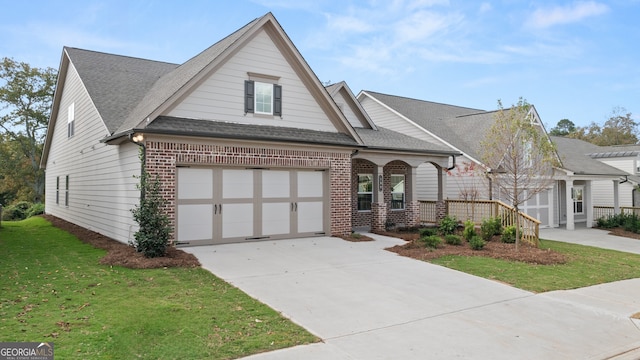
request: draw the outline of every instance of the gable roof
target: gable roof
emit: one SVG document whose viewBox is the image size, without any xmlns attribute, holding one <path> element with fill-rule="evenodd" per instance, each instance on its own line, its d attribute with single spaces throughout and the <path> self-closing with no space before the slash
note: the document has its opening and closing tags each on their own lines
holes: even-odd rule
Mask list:
<svg viewBox="0 0 640 360">
<path fill-rule="evenodd" d="M 166 109 L 176 102 L 190 90 L 233 56 L 245 43 L 249 41 L 261 30 L 266 30 L 278 48 L 290 61 L 291 65 L 304 82 L 310 84 L 309 91 L 319 104 L 329 115 L 329 119 L 339 131 L 349 134 L 359 143 L 361 142 L 356 133 L 345 118 L 297 49 L 275 18 L 272 13 L 268 13 L 263 16 L 254 20 L 235 32 L 210 47 L 178 67 L 158 80 L 139 103 L 125 119 L 109 140 L 126 134 L 134 130 L 142 130 Z"/>
<path fill-rule="evenodd" d="M 359 101 L 358 102 L 353 93 L 345 81 L 343 81 L 330 85 L 326 87 L 326 88 L 332 98 L 335 100 L 339 93 L 350 103 L 346 105 L 349 105 L 355 109 L 354 113 L 358 116 L 363 117 L 359 120 L 364 120 L 366 126 L 372 129 L 376 129 L 376 125 L 371 119 L 366 111 L 362 107 Z"/>
<path fill-rule="evenodd" d="M 556 144 L 558 153 L 560 154 L 563 168 L 569 170 L 578 175 L 600 175 L 623 176 L 629 175 L 628 173 L 594 159 L 588 155 L 599 149 L 599 146 L 577 139 L 555 136 L 550 136 L 551 140 Z"/>
</svg>

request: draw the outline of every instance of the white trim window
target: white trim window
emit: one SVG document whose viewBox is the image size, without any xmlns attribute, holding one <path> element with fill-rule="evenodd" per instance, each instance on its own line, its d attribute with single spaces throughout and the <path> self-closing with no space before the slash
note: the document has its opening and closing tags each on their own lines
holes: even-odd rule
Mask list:
<svg viewBox="0 0 640 360">
<path fill-rule="evenodd" d="M 572 188 L 572 192 L 573 206 L 574 214 L 584 214 L 584 187 L 582 186 L 575 186 Z"/>
<path fill-rule="evenodd" d="M 252 113 L 264 115 L 282 116 L 282 86 L 276 84 L 249 80 L 245 80 L 245 113 Z"/>
<path fill-rule="evenodd" d="M 358 174 L 358 180 L 357 203 L 357 211 L 371 211 L 371 206 L 373 198 L 373 174 Z"/>
<path fill-rule="evenodd" d="M 74 135 L 75 131 L 75 105 L 76 104 L 72 103 L 71 104 L 68 108 L 68 122 L 67 126 L 68 138 L 70 138 Z"/>
<path fill-rule="evenodd" d="M 405 210 L 405 175 L 399 174 L 391 174 L 391 210 Z"/>
</svg>

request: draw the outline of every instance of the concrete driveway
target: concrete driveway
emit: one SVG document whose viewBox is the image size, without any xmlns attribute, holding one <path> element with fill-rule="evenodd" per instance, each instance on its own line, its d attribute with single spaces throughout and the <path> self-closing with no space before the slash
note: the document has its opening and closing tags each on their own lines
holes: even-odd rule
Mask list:
<svg viewBox="0 0 640 360">
<path fill-rule="evenodd" d="M 372 235 L 377 241 L 356 243 L 328 237 L 197 247 L 184 249 L 196 255 L 205 268 L 286 316 L 323 339 L 322 343 L 296 347 L 253 356 L 248 359 L 447 359 L 456 358 L 479 359 L 608 359 L 640 359 L 640 322 L 630 319 L 631 315 L 640 311 L 640 278 L 575 290 L 534 294 L 499 283 L 427 263 L 399 256 L 383 249 L 403 242 L 397 239 Z"/>
</svg>

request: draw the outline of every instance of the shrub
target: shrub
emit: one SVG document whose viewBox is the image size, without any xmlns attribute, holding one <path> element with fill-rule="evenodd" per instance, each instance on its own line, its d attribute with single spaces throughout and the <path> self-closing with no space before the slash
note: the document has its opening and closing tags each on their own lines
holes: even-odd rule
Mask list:
<svg viewBox="0 0 640 360">
<path fill-rule="evenodd" d="M 501 240 L 504 243 L 515 243 L 516 241 L 516 226 L 512 225 L 510 225 L 505 227 L 502 233 Z M 520 239 L 522 238 L 523 232 L 521 228 L 519 234 Z"/>
<path fill-rule="evenodd" d="M 426 247 L 435 249 L 436 248 L 442 244 L 442 239 L 440 236 L 436 235 L 433 235 L 429 236 L 421 237 L 420 240 Z"/>
<path fill-rule="evenodd" d="M 462 239 L 460 236 L 453 234 L 449 234 L 444 236 L 445 242 L 450 245 L 461 245 L 462 243 Z"/>
<path fill-rule="evenodd" d="M 6 207 L 3 207 L 2 212 L 2 220 L 9 221 L 14 221 L 23 220 L 27 218 L 27 214 L 29 209 L 32 205 L 30 202 L 22 201 Z"/>
<path fill-rule="evenodd" d="M 45 207 L 43 203 L 34 203 L 34 204 L 30 206 L 26 213 L 26 218 L 30 217 L 43 214 L 44 213 L 44 209 Z"/>
<path fill-rule="evenodd" d="M 640 220 L 636 214 L 630 214 L 623 217 L 623 226 L 624 230 L 636 233 L 640 233 Z"/>
<path fill-rule="evenodd" d="M 495 235 L 500 235 L 502 232 L 502 225 L 500 217 L 496 217 L 483 220 L 480 230 L 481 230 L 481 235 L 483 240 L 488 241 Z"/>
<path fill-rule="evenodd" d="M 464 238 L 468 241 L 473 237 L 477 235 L 475 228 L 475 224 L 472 220 L 468 220 L 464 222 L 464 227 L 463 234 Z"/>
<path fill-rule="evenodd" d="M 458 225 L 458 220 L 453 216 L 447 215 L 440 221 L 438 229 L 439 231 L 442 235 L 453 234 L 455 231 Z"/>
<path fill-rule="evenodd" d="M 132 211 L 134 219 L 139 225 L 139 229 L 134 235 L 133 246 L 146 257 L 150 258 L 164 256 L 168 247 L 170 230 L 169 219 L 167 215 L 162 212 L 165 201 L 160 192 L 160 179 L 157 177 L 152 181 L 148 179 L 148 175 L 145 171 L 140 177 L 140 182 L 137 187 L 146 194 Z"/>
<path fill-rule="evenodd" d="M 486 242 L 479 236 L 473 236 L 469 242 L 471 249 L 476 250 L 482 250 L 486 244 Z"/>
<path fill-rule="evenodd" d="M 438 231 L 436 228 L 422 228 L 418 230 L 421 237 L 436 235 L 437 235 Z"/>
</svg>

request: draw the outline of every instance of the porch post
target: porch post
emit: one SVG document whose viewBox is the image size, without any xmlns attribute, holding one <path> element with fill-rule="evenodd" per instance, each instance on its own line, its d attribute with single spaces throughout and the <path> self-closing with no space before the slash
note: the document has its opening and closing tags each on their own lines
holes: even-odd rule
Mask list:
<svg viewBox="0 0 640 360">
<path fill-rule="evenodd" d="M 582 205 L 586 207 L 586 227 L 589 228 L 593 227 L 593 205 L 592 198 L 593 200 L 592 191 L 592 180 L 587 180 L 585 185 L 584 204 Z"/>
<path fill-rule="evenodd" d="M 614 188 L 613 187 L 614 201 L 614 214 L 618 215 L 619 213 L 620 215 L 619 195 L 619 180 L 613 180 L 613 184 Z"/>
<path fill-rule="evenodd" d="M 554 221 L 555 217 L 554 210 L 555 210 L 554 203 L 554 199 L 555 187 L 551 187 L 547 192 L 547 197 L 548 197 L 547 201 L 549 210 L 548 213 L 548 221 L 549 227 L 554 227 Z"/>
<path fill-rule="evenodd" d="M 387 218 L 387 209 L 384 197 L 384 169 L 382 166 L 378 166 L 374 172 L 374 187 L 373 191 L 374 195 L 374 202 L 371 204 L 372 220 L 371 226 L 373 231 L 384 231 Z"/>
<path fill-rule="evenodd" d="M 411 227 L 419 225 L 421 220 L 420 217 L 420 212 L 418 199 L 417 194 L 417 167 L 411 166 L 409 169 L 407 179 L 405 191 L 405 208 L 406 226 Z"/>
<path fill-rule="evenodd" d="M 438 190 L 436 206 L 436 222 L 442 220 L 446 215 L 446 205 L 444 199 L 444 185 L 446 173 L 444 172 L 442 167 L 437 166 Z"/>
<path fill-rule="evenodd" d="M 565 180 L 566 215 L 567 219 L 566 220 L 566 230 L 575 230 L 574 215 L 574 206 L 572 190 L 573 188 L 573 180 Z"/>
</svg>

